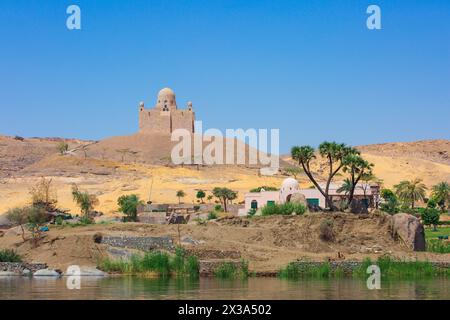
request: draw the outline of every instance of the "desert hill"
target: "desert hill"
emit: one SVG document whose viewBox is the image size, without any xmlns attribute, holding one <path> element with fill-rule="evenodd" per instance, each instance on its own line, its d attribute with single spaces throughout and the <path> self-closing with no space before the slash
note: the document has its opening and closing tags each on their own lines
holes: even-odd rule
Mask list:
<svg viewBox="0 0 450 320">
<path fill-rule="evenodd" d="M 282 174 L 271 176 L 262 176 L 258 174 L 258 168 L 244 165 L 238 166 L 174 166 L 170 164 L 170 151 L 173 144 L 167 143 L 169 137 L 163 136 L 137 134 L 132 136 L 111 138 L 100 141 L 65 140 L 69 145 L 69 153 L 63 156 L 58 154 L 57 146 L 61 139 L 49 138 L 18 139 L 13 137 L 0 136 L 0 214 L 15 206 L 26 204 L 29 200 L 28 188 L 43 176 L 52 178 L 58 192 L 59 205 L 74 212 L 78 212 L 72 201 L 70 192 L 71 184 L 76 183 L 81 188 L 97 195 L 100 201 L 97 210 L 109 213 L 115 212 L 117 198 L 121 195 L 135 193 L 145 200 L 173 203 L 177 202 L 176 191 L 182 189 L 188 194 L 182 201 L 189 203 L 196 202 L 195 195 L 198 189 L 209 191 L 218 186 L 226 186 L 239 192 L 239 202 L 245 192 L 252 188 L 265 185 L 278 187 L 286 176 Z M 366 158 L 375 164 L 375 175 L 383 181 L 385 186 L 390 187 L 403 179 L 422 178 L 429 187 L 440 181 L 450 181 L 450 164 L 447 156 L 450 152 L 450 140 L 431 140 L 405 143 L 391 143 L 358 147 Z M 283 168 L 294 164 L 289 157 L 283 157 L 280 163 Z M 311 184 L 303 174 L 298 177 L 302 186 L 306 187 Z M 136 153 L 119 153 L 120 149 L 127 149 Z M 323 168 L 316 166 L 315 170 L 318 174 L 323 173 Z"/>
</svg>

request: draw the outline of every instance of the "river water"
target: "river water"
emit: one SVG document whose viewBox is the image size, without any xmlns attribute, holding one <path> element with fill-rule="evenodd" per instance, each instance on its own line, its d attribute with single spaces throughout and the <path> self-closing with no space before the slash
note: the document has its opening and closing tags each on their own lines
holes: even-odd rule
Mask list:
<svg viewBox="0 0 450 320">
<path fill-rule="evenodd" d="M 241 299 L 245 300 L 280 299 L 403 299 L 441 299 L 450 300 L 450 279 L 403 280 L 383 281 L 380 290 L 368 290 L 364 280 L 348 278 L 340 279 L 328 279 L 284 280 L 276 278 L 250 278 L 246 280 L 223 280 L 211 278 L 189 279 L 151 279 L 129 276 L 124 277 L 93 278 L 89 277 L 81 278 L 80 289 L 68 290 L 67 285 L 67 278 L 54 279 L 50 278 L 26 278 L 18 277 L 0 278 L 0 299 L 49 299 L 53 300 L 64 299 L 191 299 L 207 300 L 214 299 Z"/>
</svg>

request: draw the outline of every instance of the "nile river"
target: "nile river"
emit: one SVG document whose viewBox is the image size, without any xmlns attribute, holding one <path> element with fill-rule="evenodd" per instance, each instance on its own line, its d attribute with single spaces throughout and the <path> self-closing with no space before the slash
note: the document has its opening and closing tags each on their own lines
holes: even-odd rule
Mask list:
<svg viewBox="0 0 450 320">
<path fill-rule="evenodd" d="M 399 280 L 382 282 L 381 290 L 368 290 L 364 280 L 354 279 L 330 279 L 284 280 L 273 278 L 250 278 L 246 280 L 221 280 L 212 278 L 188 279 L 149 279 L 131 276 L 126 277 L 92 278 L 86 277 L 81 280 L 80 289 L 67 289 L 67 278 L 55 279 L 51 278 L 26 278 L 18 277 L 0 278 L 0 299 L 140 299 L 198 299 L 202 300 L 217 299 L 242 299 L 246 300 L 281 299 L 450 299 L 450 279 Z"/>
</svg>

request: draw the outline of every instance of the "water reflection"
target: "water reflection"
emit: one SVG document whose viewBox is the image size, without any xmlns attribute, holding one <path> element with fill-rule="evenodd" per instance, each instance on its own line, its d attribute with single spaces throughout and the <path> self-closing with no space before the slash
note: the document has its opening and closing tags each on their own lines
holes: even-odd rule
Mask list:
<svg viewBox="0 0 450 320">
<path fill-rule="evenodd" d="M 271 299 L 420 299 L 450 299 L 450 281 L 445 279 L 404 280 L 384 281 L 381 290 L 367 290 L 365 281 L 356 279 L 313 279 L 292 281 L 273 278 L 251 278 L 247 280 L 223 280 L 208 278 L 193 279 L 173 278 L 144 278 L 143 277 L 114 277 L 102 278 L 84 277 L 81 281 L 81 290 L 69 290 L 66 286 L 66 279 L 42 278 L 30 278 L 12 277 L 0 278 L 0 299 L 150 299 L 154 300 L 163 299 L 252 299 L 256 300 Z"/>
</svg>

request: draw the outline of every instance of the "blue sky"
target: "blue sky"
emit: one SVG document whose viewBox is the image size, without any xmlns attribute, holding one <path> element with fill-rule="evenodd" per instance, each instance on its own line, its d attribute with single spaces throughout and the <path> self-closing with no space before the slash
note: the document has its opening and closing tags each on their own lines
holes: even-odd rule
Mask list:
<svg viewBox="0 0 450 320">
<path fill-rule="evenodd" d="M 281 152 L 288 152 L 292 145 L 303 144 L 316 145 L 324 140 L 335 140 L 353 145 L 450 137 L 450 0 L 335 1 L 265 0 L 228 1 L 210 0 L 162 0 L 140 1 L 106 0 L 66 1 L 44 0 L 1 0 L 0 8 L 0 134 L 30 136 L 52 136 L 100 139 L 111 136 L 133 134 L 137 129 L 138 102 L 143 100 L 148 108 L 155 103 L 157 91 L 167 86 L 176 90 L 178 106 L 184 107 L 189 100 L 193 101 L 198 120 L 202 119 L 204 128 L 280 128 Z M 380 5 L 382 14 L 382 30 L 371 31 L 366 28 L 366 8 L 371 4 Z M 80 5 L 83 30 L 69 31 L 66 27 L 66 8 L 72 4 Z"/>
</svg>

